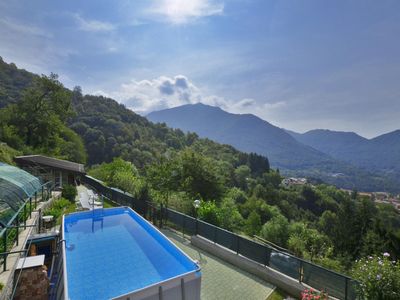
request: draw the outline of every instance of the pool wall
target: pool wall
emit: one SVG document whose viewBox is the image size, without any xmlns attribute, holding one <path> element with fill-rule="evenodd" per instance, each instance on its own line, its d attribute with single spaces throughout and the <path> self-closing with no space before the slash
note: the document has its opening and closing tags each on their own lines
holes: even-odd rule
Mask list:
<svg viewBox="0 0 400 300">
<path fill-rule="evenodd" d="M 113 300 L 132 300 L 136 299 L 147 300 L 183 300 L 187 299 L 200 300 L 201 278 L 197 272 L 190 272 L 174 278 L 169 279 L 133 292 L 113 298 Z"/>
<path fill-rule="evenodd" d="M 120 300 L 154 300 L 158 299 L 167 300 L 188 300 L 186 299 L 200 300 L 201 282 L 200 266 L 198 269 L 156 283 L 128 293 L 117 296 L 111 299 Z M 57 280 L 54 284 L 55 288 L 52 298 L 57 300 L 62 299 L 70 299 L 68 293 L 67 269 L 66 264 L 66 246 L 64 228 L 65 214 L 62 219 L 59 259 L 56 264 L 58 272 Z M 169 244 L 173 246 L 172 250 L 186 257 L 195 264 L 197 263 L 174 244 L 160 231 L 153 225 L 141 216 L 135 212 L 129 207 L 123 207 L 134 213 L 142 226 L 150 230 L 149 234 L 164 245 Z M 89 212 L 78 212 L 73 214 L 87 213 Z M 99 212 L 93 211 L 94 215 Z M 98 211 L 103 210 L 107 209 L 98 209 Z M 109 208 L 110 211 L 115 208 Z"/>
</svg>

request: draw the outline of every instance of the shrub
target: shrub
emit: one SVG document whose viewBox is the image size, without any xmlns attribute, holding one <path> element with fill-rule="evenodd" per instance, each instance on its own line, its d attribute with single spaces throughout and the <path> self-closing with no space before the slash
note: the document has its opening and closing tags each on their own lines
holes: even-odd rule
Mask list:
<svg viewBox="0 0 400 300">
<path fill-rule="evenodd" d="M 200 208 L 198 210 L 198 215 L 200 219 L 204 221 L 212 224 L 218 226 L 220 225 L 220 211 L 215 202 L 210 201 L 208 202 L 206 201 L 202 201 Z"/>
<path fill-rule="evenodd" d="M 301 294 L 301 300 L 328 300 L 329 298 L 328 293 L 321 291 L 322 292 L 312 289 L 305 289 Z"/>
<path fill-rule="evenodd" d="M 62 189 L 62 197 L 69 200 L 71 202 L 75 202 L 75 198 L 77 195 L 77 190 L 75 186 L 73 185 L 64 185 Z"/>
<path fill-rule="evenodd" d="M 389 253 L 384 253 L 383 256 L 371 256 L 358 260 L 357 260 L 352 272 L 354 278 L 360 282 L 358 289 L 358 292 L 361 297 L 366 299 L 385 300 L 400 299 L 400 264 L 396 261 L 391 261 Z"/>
<path fill-rule="evenodd" d="M 43 215 L 52 215 L 56 221 L 56 225 L 61 223 L 61 215 L 69 213 L 75 211 L 75 203 L 71 203 L 69 200 L 62 198 L 55 200 L 50 208 L 43 212 Z"/>
</svg>

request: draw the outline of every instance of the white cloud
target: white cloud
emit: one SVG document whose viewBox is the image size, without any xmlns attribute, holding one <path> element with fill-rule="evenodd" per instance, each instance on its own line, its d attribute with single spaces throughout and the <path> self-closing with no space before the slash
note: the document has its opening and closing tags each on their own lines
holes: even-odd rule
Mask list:
<svg viewBox="0 0 400 300">
<path fill-rule="evenodd" d="M 52 37 L 52 34 L 47 31 L 40 28 L 32 25 L 33 24 L 26 25 L 28 24 L 23 24 L 15 20 L 7 19 L 9 18 L 3 18 L 5 19 L 0 19 L 0 24 L 2 24 L 2 26 L 8 27 L 8 30 L 12 31 L 17 32 L 24 35 L 32 35 L 41 37 L 50 38 Z"/>
<path fill-rule="evenodd" d="M 143 80 L 139 81 L 133 80 L 131 82 L 122 84 L 118 91 L 109 93 L 110 95 L 126 105 L 126 106 L 139 113 L 145 114 L 152 111 L 192 103 L 201 102 L 202 97 L 198 88 L 183 75 L 179 75 L 172 78 L 164 76 L 150 80 Z"/>
<path fill-rule="evenodd" d="M 108 22 L 104 22 L 96 20 L 91 20 L 85 19 L 81 16 L 78 14 L 74 14 L 74 17 L 79 26 L 80 29 L 84 31 L 95 32 L 107 32 L 112 31 L 116 29 L 115 25 Z"/>
<path fill-rule="evenodd" d="M 221 15 L 224 10 L 224 4 L 215 0 L 155 0 L 154 4 L 150 10 L 150 13 L 160 17 L 169 22 L 175 24 L 181 24 L 188 23 L 202 17 L 206 17 L 216 15 Z"/>
<path fill-rule="evenodd" d="M 259 103 L 254 99 L 246 98 L 236 101 L 215 95 L 210 95 L 205 93 L 191 81 L 186 77 L 182 75 L 178 75 L 174 77 L 161 76 L 155 79 L 149 80 L 133 80 L 127 83 L 122 84 L 118 90 L 110 92 L 102 90 L 91 92 L 94 94 L 113 98 L 124 104 L 129 108 L 138 113 L 145 115 L 153 111 L 175 107 L 187 104 L 202 103 L 220 107 L 225 110 L 234 113 L 252 113 L 260 116 L 266 112 L 272 114 L 276 110 L 282 109 L 287 103 L 283 101 L 269 104 Z"/>
</svg>

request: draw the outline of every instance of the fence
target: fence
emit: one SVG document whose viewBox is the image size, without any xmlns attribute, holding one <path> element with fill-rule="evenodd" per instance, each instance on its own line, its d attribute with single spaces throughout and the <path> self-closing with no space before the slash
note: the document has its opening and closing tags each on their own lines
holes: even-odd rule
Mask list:
<svg viewBox="0 0 400 300">
<path fill-rule="evenodd" d="M 30 226 L 26 224 L 27 220 L 31 218 L 32 212 L 37 206 L 37 201 L 47 201 L 51 195 L 51 192 L 53 188 L 52 184 L 49 182 L 42 185 L 41 190 L 41 195 L 40 197 L 36 191 L 33 197 L 29 197 L 5 226 L 0 233 L 0 253 L 1 263 L 3 266 L 3 271 L 6 271 L 7 267 L 7 259 L 8 255 L 18 253 L 23 253 L 26 251 L 24 250 L 10 252 L 9 250 L 16 244 L 18 247 L 19 239 L 19 233 L 22 227 L 24 230 L 28 227 L 35 227 L 39 224 L 30 225 Z"/>
<path fill-rule="evenodd" d="M 324 268 L 267 245 L 262 244 L 221 228 L 168 208 L 151 203 L 139 201 L 131 195 L 127 194 L 122 191 L 104 186 L 101 182 L 93 178 L 86 176 L 83 181 L 116 203 L 129 206 L 155 224 L 159 221 L 159 226 L 162 226 L 163 222 L 168 222 L 178 229 L 184 234 L 197 235 L 203 237 L 236 253 L 261 264 L 267 266 L 315 289 L 328 291 L 329 295 L 340 299 L 351 300 L 356 299 L 356 281 L 349 277 Z"/>
</svg>

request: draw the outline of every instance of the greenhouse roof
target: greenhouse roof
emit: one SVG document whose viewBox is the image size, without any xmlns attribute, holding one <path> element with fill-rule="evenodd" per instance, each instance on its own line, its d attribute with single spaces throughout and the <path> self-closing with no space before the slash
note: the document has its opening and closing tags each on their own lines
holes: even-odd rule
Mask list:
<svg viewBox="0 0 400 300">
<path fill-rule="evenodd" d="M 0 227 L 5 227 L 24 204 L 28 198 L 33 196 L 37 191 L 41 189 L 42 184 L 38 178 L 21 169 L 4 163 L 0 163 Z"/>
</svg>

